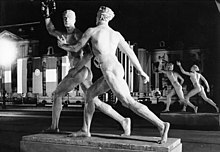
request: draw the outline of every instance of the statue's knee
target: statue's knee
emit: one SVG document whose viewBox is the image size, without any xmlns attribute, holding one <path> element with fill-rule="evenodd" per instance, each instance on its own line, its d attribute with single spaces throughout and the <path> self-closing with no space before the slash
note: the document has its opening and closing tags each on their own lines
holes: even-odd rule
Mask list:
<svg viewBox="0 0 220 152">
<path fill-rule="evenodd" d="M 123 106 L 127 108 L 130 108 L 130 103 L 128 101 L 124 100 L 120 100 L 122 105 Z"/>
<path fill-rule="evenodd" d="M 87 90 L 85 90 L 84 94 L 85 92 L 85 99 L 87 103 L 91 98 L 92 100 L 91 96 L 91 93 Z"/>
<path fill-rule="evenodd" d="M 91 102 L 98 108 L 100 108 L 102 105 L 102 101 L 97 98 L 99 97 L 95 98 L 91 101 L 89 102 Z"/>
<path fill-rule="evenodd" d="M 52 99 L 55 103 L 56 102 L 58 98 L 62 98 L 62 95 L 56 91 L 55 90 L 52 94 Z"/>
<path fill-rule="evenodd" d="M 187 100 L 180 100 L 180 104 L 187 105 L 188 105 L 189 101 Z"/>
<path fill-rule="evenodd" d="M 89 71 L 88 67 L 84 67 L 79 71 L 81 75 L 81 79 L 85 80 L 89 80 Z"/>
<path fill-rule="evenodd" d="M 186 105 L 186 106 L 190 103 L 189 98 L 185 98 L 187 99 L 183 100 L 184 105 Z"/>
<path fill-rule="evenodd" d="M 52 98 L 55 99 L 59 96 L 58 95 L 56 91 L 55 90 L 52 94 Z"/>
<path fill-rule="evenodd" d="M 88 104 L 87 102 L 85 107 L 87 112 L 91 114 L 92 112 L 93 114 L 95 110 L 95 106 L 92 102 L 88 102 Z"/>
<path fill-rule="evenodd" d="M 87 67 L 88 74 L 86 80 L 91 81 L 92 81 L 93 75 L 90 69 L 88 68 Z"/>
<path fill-rule="evenodd" d="M 122 105 L 124 104 L 124 106 L 130 109 L 136 106 L 137 102 L 138 101 L 132 100 L 128 100 L 130 99 L 126 100 L 126 102 L 123 102 Z"/>
<path fill-rule="evenodd" d="M 55 92 L 56 91 L 52 92 L 52 101 L 56 100 L 55 99 Z"/>
<path fill-rule="evenodd" d="M 93 101 L 94 104 L 96 108 L 102 111 L 103 109 L 103 107 L 102 102 Z"/>
<path fill-rule="evenodd" d="M 167 95 L 167 99 L 169 100 L 173 97 L 171 95 Z"/>
<path fill-rule="evenodd" d="M 185 95 L 184 98 L 185 100 L 189 100 L 190 96 L 189 98 L 189 95 Z"/>
<path fill-rule="evenodd" d="M 122 106 L 127 107 L 125 108 L 130 108 L 130 106 L 126 103 L 122 102 Z"/>
</svg>

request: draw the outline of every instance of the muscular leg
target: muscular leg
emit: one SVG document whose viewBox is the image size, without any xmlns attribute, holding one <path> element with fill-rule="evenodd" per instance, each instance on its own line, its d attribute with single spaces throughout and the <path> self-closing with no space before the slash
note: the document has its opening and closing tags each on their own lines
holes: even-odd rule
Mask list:
<svg viewBox="0 0 220 152">
<path fill-rule="evenodd" d="M 202 86 L 201 91 L 200 93 L 202 98 L 216 109 L 217 112 L 219 112 L 219 109 L 215 103 L 209 98 L 207 96 L 205 92 L 204 87 L 203 88 Z"/>
<path fill-rule="evenodd" d="M 193 107 L 194 112 L 197 113 L 197 107 L 193 105 L 190 101 L 185 99 L 184 96 L 184 94 L 182 90 L 182 87 L 177 88 L 175 89 L 178 96 L 180 100 L 180 102 L 184 104 L 182 111 L 186 111 L 186 107 L 187 105 L 191 107 L 192 109 Z"/>
<path fill-rule="evenodd" d="M 196 87 L 190 91 L 185 97 L 186 101 L 188 102 L 186 103 L 191 103 L 190 100 L 191 97 L 195 95 L 201 91 L 201 88 L 200 87 Z M 197 113 L 198 109 L 198 107 L 195 107 L 194 110 L 195 113 Z"/>
<path fill-rule="evenodd" d="M 157 141 L 160 143 L 164 143 L 167 141 L 169 128 L 170 124 L 168 122 L 164 122 L 158 118 L 155 114 L 148 109 L 148 107 L 140 103 L 135 101 L 130 94 L 130 92 L 127 84 L 123 77 L 115 75 L 110 71 L 104 71 L 103 73 L 105 78 L 111 89 L 117 97 L 122 103 L 122 105 L 123 105 L 129 108 L 134 112 L 145 119 L 148 120 L 156 126 L 157 126 L 161 136 L 161 140 Z"/>
<path fill-rule="evenodd" d="M 119 122 L 122 126 L 124 130 L 124 134 L 121 135 L 127 135 L 126 136 L 130 135 L 130 130 L 131 123 L 130 118 L 125 118 L 122 116 L 117 112 L 109 105 L 103 102 L 98 99 L 98 95 L 103 94 L 101 93 L 107 92 L 110 88 L 102 76 L 99 80 L 98 80 L 92 85 L 91 81 L 87 81 L 83 82 L 82 86 L 84 86 L 82 88 L 88 89 L 86 95 L 86 101 L 84 111 L 84 119 L 86 120 L 83 122 L 87 124 L 83 125 L 88 127 L 86 128 L 85 128 L 78 132 L 74 133 L 68 136 L 75 136 L 73 137 L 80 136 L 91 136 L 90 131 L 91 123 L 94 112 L 96 107 L 102 112 Z"/>
<path fill-rule="evenodd" d="M 77 74 L 79 70 L 81 70 L 84 66 L 85 68 L 85 66 L 88 62 L 89 61 L 90 61 L 93 55 L 91 54 L 93 53 L 85 53 L 80 61 L 76 64 L 74 68 L 71 69 L 71 74 L 72 78 L 75 74 Z"/>
<path fill-rule="evenodd" d="M 172 103 L 172 99 L 171 101 L 173 95 L 175 95 L 175 91 L 173 88 L 167 96 L 167 102 L 165 103 L 166 105 L 165 111 L 164 109 L 163 112 L 168 112 L 171 104 Z"/>
<path fill-rule="evenodd" d="M 86 79 L 88 72 L 86 68 L 85 67 L 83 68 L 77 72 L 73 69 L 70 70 L 68 74 L 60 83 L 57 87 L 55 91 L 53 93 L 53 98 L 52 115 L 52 122 L 50 128 L 49 128 L 46 130 L 43 131 L 47 132 L 59 132 L 59 128 L 58 130 L 59 125 L 59 121 L 60 115 L 62 108 L 62 97 L 67 93 L 70 91 L 80 83 Z M 74 76 L 71 74 L 74 73 Z"/>
</svg>

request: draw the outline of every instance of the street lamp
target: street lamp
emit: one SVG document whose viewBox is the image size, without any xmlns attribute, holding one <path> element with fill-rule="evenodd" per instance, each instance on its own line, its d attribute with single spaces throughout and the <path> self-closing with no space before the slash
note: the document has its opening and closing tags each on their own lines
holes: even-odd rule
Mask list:
<svg viewBox="0 0 220 152">
<path fill-rule="evenodd" d="M 6 108 L 5 98 L 6 98 L 5 96 L 6 92 L 4 83 L 5 79 L 5 77 L 8 75 L 4 75 L 5 73 L 5 68 L 11 65 L 11 63 L 15 60 L 17 52 L 16 42 L 15 44 L 15 42 L 8 39 L 2 38 L 0 38 L 0 64 L 2 68 L 2 97 L 3 103 L 2 108 Z"/>
</svg>

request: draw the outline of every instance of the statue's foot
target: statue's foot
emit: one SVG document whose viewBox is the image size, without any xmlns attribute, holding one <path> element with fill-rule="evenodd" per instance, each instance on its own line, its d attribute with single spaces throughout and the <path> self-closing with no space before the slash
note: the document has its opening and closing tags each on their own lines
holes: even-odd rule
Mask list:
<svg viewBox="0 0 220 152">
<path fill-rule="evenodd" d="M 69 134 L 68 137 L 91 137 L 91 134 L 88 132 L 87 132 L 80 130 L 80 131 Z"/>
<path fill-rule="evenodd" d="M 216 112 L 219 113 L 219 109 L 220 108 L 216 107 Z"/>
<path fill-rule="evenodd" d="M 184 108 L 180 111 L 182 112 L 186 112 L 186 108 Z"/>
<path fill-rule="evenodd" d="M 161 112 L 169 112 L 169 109 L 166 109 Z"/>
<path fill-rule="evenodd" d="M 59 133 L 60 132 L 59 128 L 54 129 L 50 127 L 44 130 L 42 130 L 42 133 Z"/>
<path fill-rule="evenodd" d="M 125 118 L 122 123 L 122 126 L 124 130 L 124 133 L 120 135 L 123 136 L 130 136 L 131 132 L 131 119 L 129 118 Z"/>
<path fill-rule="evenodd" d="M 169 129 L 170 127 L 170 123 L 166 122 L 165 121 L 164 126 L 162 130 L 160 130 L 161 138 L 162 139 L 157 142 L 160 144 L 162 144 L 167 142 Z"/>
<path fill-rule="evenodd" d="M 198 110 L 198 106 L 195 106 L 194 111 L 195 114 L 197 114 Z"/>
<path fill-rule="evenodd" d="M 187 108 L 186 104 L 182 103 L 184 104 L 181 110 L 181 112 L 186 112 L 186 108 Z"/>
</svg>

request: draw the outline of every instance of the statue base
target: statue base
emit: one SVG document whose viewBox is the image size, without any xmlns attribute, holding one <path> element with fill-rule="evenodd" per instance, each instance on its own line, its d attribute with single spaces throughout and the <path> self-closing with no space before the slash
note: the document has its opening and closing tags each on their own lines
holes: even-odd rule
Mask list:
<svg viewBox="0 0 220 152">
<path fill-rule="evenodd" d="M 167 143 L 163 144 L 158 144 L 157 141 L 161 138 L 157 137 L 135 136 L 125 136 L 127 137 L 117 135 L 107 134 L 97 134 L 99 133 L 92 134 L 92 137 L 67 137 L 68 133 L 52 134 L 45 134 L 41 133 L 43 134 L 38 134 L 23 136 L 20 142 L 20 152 L 68 152 L 124 152 L 182 152 L 182 144 L 180 139 L 174 138 L 168 138 Z"/>
<path fill-rule="evenodd" d="M 171 113 L 173 112 L 169 113 L 162 113 L 160 114 L 160 118 L 164 121 L 170 122 L 172 125 L 173 126 L 178 126 L 176 127 L 183 129 L 181 128 L 187 129 L 185 128 L 201 129 L 206 129 L 219 130 L 220 128 L 220 114 L 218 113 L 200 113 L 194 114 L 196 113 L 182 112 Z"/>
</svg>

